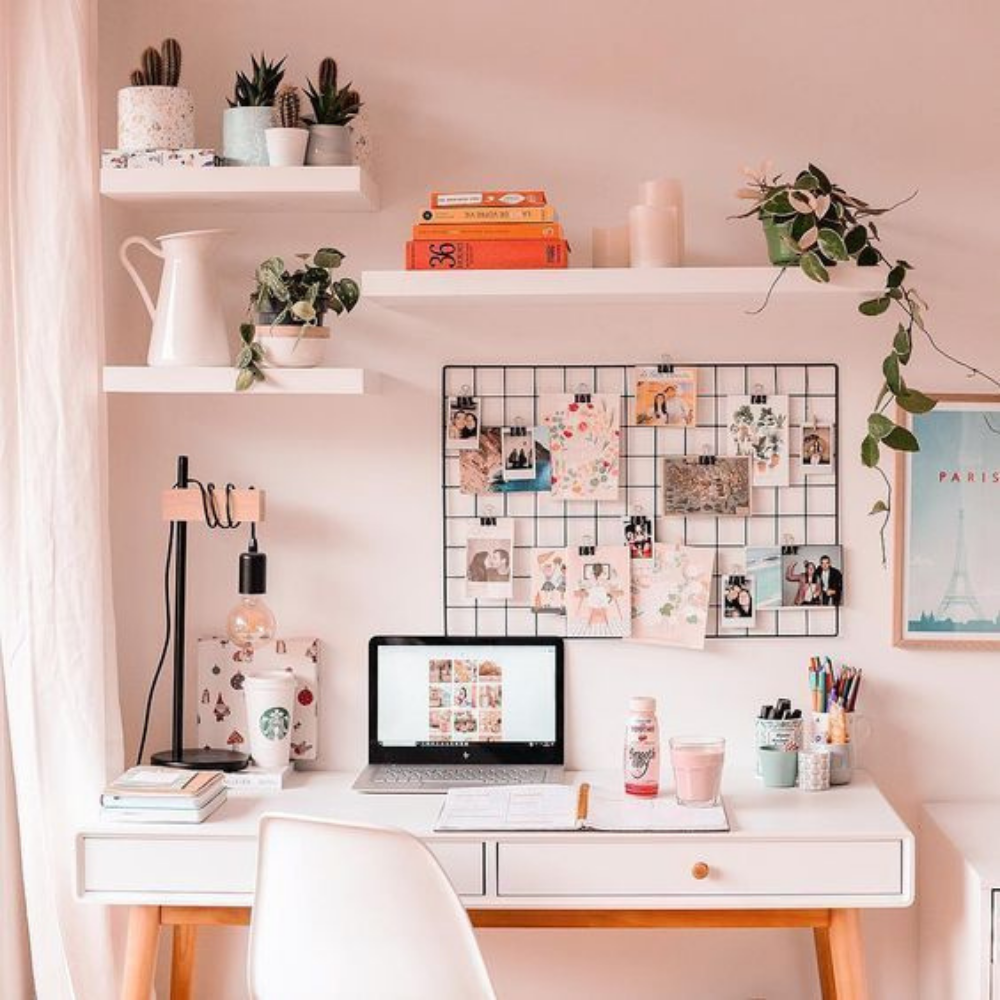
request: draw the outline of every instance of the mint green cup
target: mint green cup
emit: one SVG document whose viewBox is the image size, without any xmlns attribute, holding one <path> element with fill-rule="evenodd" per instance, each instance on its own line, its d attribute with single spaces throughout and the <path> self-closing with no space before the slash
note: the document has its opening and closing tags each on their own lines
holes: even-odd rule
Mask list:
<svg viewBox="0 0 1000 1000">
<path fill-rule="evenodd" d="M 758 747 L 758 762 L 764 786 L 774 788 L 795 787 L 798 765 L 798 755 L 796 750 L 787 750 L 773 746 Z"/>
</svg>

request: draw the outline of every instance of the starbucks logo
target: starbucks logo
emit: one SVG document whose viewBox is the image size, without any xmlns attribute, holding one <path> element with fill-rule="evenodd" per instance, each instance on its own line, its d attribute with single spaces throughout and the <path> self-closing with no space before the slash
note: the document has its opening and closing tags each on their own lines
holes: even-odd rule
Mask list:
<svg viewBox="0 0 1000 1000">
<path fill-rule="evenodd" d="M 259 722 L 260 731 L 267 739 L 276 741 L 284 738 L 289 733 L 290 714 L 285 708 L 275 707 L 269 709 L 262 713 Z"/>
</svg>

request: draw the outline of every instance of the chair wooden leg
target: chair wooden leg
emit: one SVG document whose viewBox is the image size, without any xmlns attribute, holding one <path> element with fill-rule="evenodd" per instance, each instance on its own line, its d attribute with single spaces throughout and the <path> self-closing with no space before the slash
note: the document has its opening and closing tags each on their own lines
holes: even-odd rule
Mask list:
<svg viewBox="0 0 1000 1000">
<path fill-rule="evenodd" d="M 197 927 L 193 925 L 176 925 L 173 929 L 171 970 L 170 993 L 171 1000 L 193 1000 L 193 983 L 196 946 Z"/>
<path fill-rule="evenodd" d="M 829 926 L 816 926 L 814 930 L 814 940 L 821 991 L 822 1000 L 837 1000 L 837 992 L 831 950 Z"/>
<path fill-rule="evenodd" d="M 122 1000 L 149 1000 L 153 986 L 160 926 L 160 908 L 155 906 L 132 906 L 130 910 L 122 992 Z"/>
<path fill-rule="evenodd" d="M 863 945 L 860 926 L 860 912 L 855 909 L 833 909 L 831 913 L 829 932 L 830 949 L 837 1000 L 869 1000 Z"/>
</svg>

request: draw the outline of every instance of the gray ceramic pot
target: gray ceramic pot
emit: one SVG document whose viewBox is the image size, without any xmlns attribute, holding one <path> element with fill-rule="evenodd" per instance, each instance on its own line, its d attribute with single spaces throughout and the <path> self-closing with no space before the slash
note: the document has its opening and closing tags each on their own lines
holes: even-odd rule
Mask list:
<svg viewBox="0 0 1000 1000">
<path fill-rule="evenodd" d="M 316 124 L 310 126 L 306 160 L 306 165 L 323 166 L 352 165 L 352 147 L 350 127 L 346 126 Z"/>
<path fill-rule="evenodd" d="M 223 115 L 223 148 L 222 152 L 224 163 L 229 166 L 267 166 L 269 162 L 266 141 L 266 130 L 273 125 L 273 107 L 237 107 L 227 109 Z"/>
</svg>

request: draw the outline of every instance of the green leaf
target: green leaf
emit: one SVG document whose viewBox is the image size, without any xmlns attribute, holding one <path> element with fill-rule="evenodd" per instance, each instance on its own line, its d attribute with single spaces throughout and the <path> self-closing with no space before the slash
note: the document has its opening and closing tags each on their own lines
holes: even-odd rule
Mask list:
<svg viewBox="0 0 1000 1000">
<path fill-rule="evenodd" d="M 320 267 L 330 269 L 335 269 L 340 266 L 344 258 L 344 254 L 338 250 L 331 248 L 319 248 L 314 256 L 314 265 Z"/>
<path fill-rule="evenodd" d="M 829 282 L 830 278 L 829 272 L 815 252 L 810 252 L 802 255 L 799 262 L 799 265 L 803 273 L 810 279 L 817 282 L 824 283 Z"/>
<path fill-rule="evenodd" d="M 859 311 L 866 316 L 876 316 L 885 312 L 889 307 L 891 303 L 891 299 L 887 296 L 880 296 L 880 297 L 864 301 L 859 306 Z"/>
<path fill-rule="evenodd" d="M 906 269 L 898 264 L 890 270 L 886 280 L 886 287 L 892 289 L 898 289 L 902 284 L 906 276 Z"/>
<path fill-rule="evenodd" d="M 832 229 L 824 227 L 820 229 L 818 238 L 819 246 L 825 255 L 836 261 L 846 261 L 850 257 L 843 239 L 837 232 Z"/>
<path fill-rule="evenodd" d="M 360 295 L 360 288 L 354 280 L 349 278 L 345 278 L 333 283 L 333 287 L 336 295 L 349 313 L 359 301 Z"/>
<path fill-rule="evenodd" d="M 797 190 L 815 191 L 820 185 L 817 178 L 807 171 L 803 171 L 799 173 L 794 186 Z"/>
<path fill-rule="evenodd" d="M 816 219 L 810 214 L 799 214 L 792 220 L 790 228 L 790 234 L 793 242 L 797 245 L 806 232 L 815 226 Z"/>
<path fill-rule="evenodd" d="M 897 401 L 903 410 L 912 414 L 921 414 L 926 413 L 933 409 L 937 405 L 937 401 L 914 389 L 908 388 L 897 396 Z"/>
<path fill-rule="evenodd" d="M 254 339 L 255 329 L 254 325 L 249 323 L 244 323 L 240 325 L 239 332 L 242 343 L 246 345 L 250 345 Z"/>
<path fill-rule="evenodd" d="M 239 371 L 236 382 L 236 390 L 241 392 L 249 389 L 254 384 L 255 380 L 254 372 L 248 369 L 243 369 Z"/>
<path fill-rule="evenodd" d="M 788 200 L 794 210 L 802 214 L 812 214 L 814 205 L 811 195 L 807 192 L 800 192 L 793 190 L 788 193 Z"/>
<path fill-rule="evenodd" d="M 844 239 L 845 245 L 848 252 L 852 257 L 861 252 L 868 244 L 868 234 L 865 225 L 857 225 L 848 231 Z"/>
<path fill-rule="evenodd" d="M 864 466 L 868 468 L 875 468 L 879 463 L 880 454 L 878 441 L 868 434 L 863 440 L 861 446 L 861 459 Z"/>
<path fill-rule="evenodd" d="M 896 426 L 891 432 L 883 438 L 884 444 L 894 450 L 908 452 L 916 452 L 920 450 L 918 441 L 911 431 L 901 426 Z"/>
<path fill-rule="evenodd" d="M 872 515 L 889 512 L 889 508 L 885 501 L 881 500 L 877 500 L 869 512 L 870 515 Z"/>
<path fill-rule="evenodd" d="M 816 180 L 819 186 L 819 189 L 825 193 L 829 193 L 832 189 L 832 185 L 827 175 L 819 168 L 814 164 L 808 163 L 808 171 Z"/>
<path fill-rule="evenodd" d="M 909 362 L 912 352 L 912 336 L 908 328 L 900 323 L 893 341 L 893 349 L 898 356 L 900 363 L 904 365 Z"/>
<path fill-rule="evenodd" d="M 883 361 L 882 369 L 886 382 L 889 388 L 894 395 L 898 396 L 902 389 L 899 358 L 895 353 L 891 353 Z"/>
<path fill-rule="evenodd" d="M 768 215 L 780 217 L 794 214 L 794 210 L 790 203 L 786 192 L 782 191 L 774 195 L 770 198 L 762 205 L 761 210 L 764 215 Z"/>
<path fill-rule="evenodd" d="M 237 357 L 236 366 L 241 369 L 246 367 L 252 363 L 254 359 L 254 355 L 251 346 L 245 344 L 240 351 Z"/>
<path fill-rule="evenodd" d="M 880 256 L 877 250 L 868 243 L 857 255 L 857 264 L 860 266 L 877 266 L 880 262 Z"/>
<path fill-rule="evenodd" d="M 891 419 L 880 413 L 873 413 L 869 415 L 867 423 L 869 436 L 877 440 L 885 439 L 893 430 L 896 426 Z"/>
</svg>

